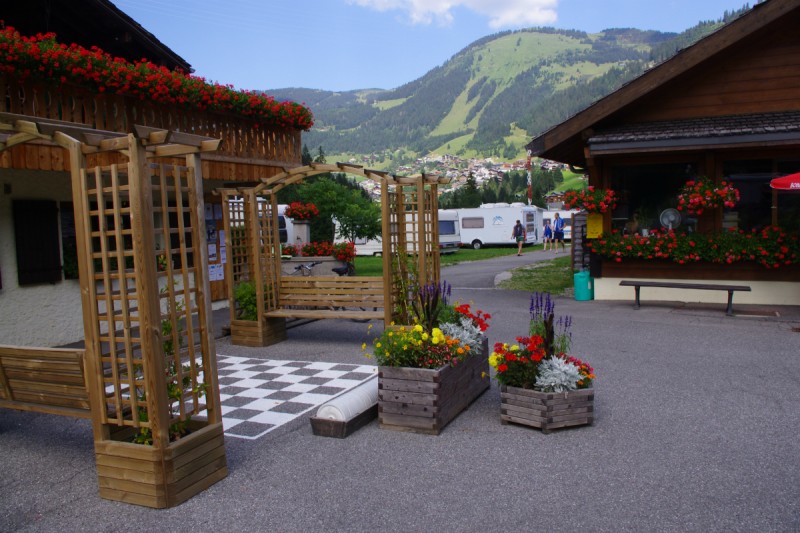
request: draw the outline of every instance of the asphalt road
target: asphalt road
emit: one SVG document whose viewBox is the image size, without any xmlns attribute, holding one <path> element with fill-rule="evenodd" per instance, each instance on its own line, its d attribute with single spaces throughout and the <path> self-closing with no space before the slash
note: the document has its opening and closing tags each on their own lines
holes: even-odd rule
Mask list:
<svg viewBox="0 0 800 533">
<path fill-rule="evenodd" d="M 313 436 L 306 416 L 256 441 L 226 439 L 229 476 L 176 509 L 154 510 L 99 499 L 90 427 L 87 421 L 0 410 L 0 531 L 577 531 L 797 531 L 800 527 L 800 469 L 797 430 L 800 425 L 800 332 L 800 308 L 774 307 L 772 316 L 725 316 L 722 306 L 650 304 L 635 312 L 629 302 L 581 302 L 559 297 L 555 312 L 573 316 L 573 354 L 591 363 L 597 372 L 595 424 L 544 435 L 537 430 L 499 423 L 499 393 L 495 384 L 436 437 L 383 430 L 374 422 L 344 440 Z M 502 272 L 552 253 L 535 253 L 449 267 L 442 274 L 454 286 L 454 297 L 492 314 L 490 344 L 526 333 L 530 294 L 493 289 L 493 279 Z M 327 319 L 291 329 L 288 342 L 265 348 L 242 348 L 218 339 L 219 354 L 362 363 L 361 343 L 369 340 L 366 324 Z"/>
</svg>

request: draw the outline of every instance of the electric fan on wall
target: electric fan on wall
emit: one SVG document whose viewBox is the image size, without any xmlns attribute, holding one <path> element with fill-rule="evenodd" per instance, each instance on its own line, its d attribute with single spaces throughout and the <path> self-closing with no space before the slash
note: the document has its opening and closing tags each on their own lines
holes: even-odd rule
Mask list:
<svg viewBox="0 0 800 533">
<path fill-rule="evenodd" d="M 676 228 L 680 225 L 681 221 L 681 214 L 677 209 L 673 208 L 668 208 L 661 212 L 659 219 L 661 226 L 670 230 Z"/>
</svg>

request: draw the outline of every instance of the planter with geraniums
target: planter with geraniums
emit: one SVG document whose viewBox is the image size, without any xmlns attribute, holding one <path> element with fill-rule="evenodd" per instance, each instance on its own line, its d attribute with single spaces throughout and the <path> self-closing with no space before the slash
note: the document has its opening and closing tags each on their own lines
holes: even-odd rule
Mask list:
<svg viewBox="0 0 800 533">
<path fill-rule="evenodd" d="M 571 317 L 555 318 L 553 301 L 548 293 L 534 293 L 531 304 L 531 318 L 529 335 L 517 337 L 514 344 L 497 342 L 488 362 L 495 370 L 495 376 L 500 385 L 501 399 L 501 421 L 505 424 L 513 423 L 541 429 L 545 433 L 550 433 L 553 429 L 592 424 L 594 412 L 594 371 L 589 365 L 567 354 L 571 345 Z"/>
</svg>

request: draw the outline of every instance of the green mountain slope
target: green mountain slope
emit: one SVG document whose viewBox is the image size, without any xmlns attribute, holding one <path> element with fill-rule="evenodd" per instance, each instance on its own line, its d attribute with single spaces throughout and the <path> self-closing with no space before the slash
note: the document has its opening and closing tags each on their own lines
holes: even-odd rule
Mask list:
<svg viewBox="0 0 800 533">
<path fill-rule="evenodd" d="M 265 91 L 277 98 L 303 102 L 314 111 L 316 125 L 303 139 L 312 151 L 321 145 L 328 154 L 388 154 L 399 150 L 418 155 L 434 152 L 511 159 L 522 156 L 524 143 L 532 137 L 565 119 L 745 11 L 747 6 L 741 10 L 725 14 L 720 20 L 703 22 L 680 34 L 630 29 L 609 29 L 595 35 L 577 31 L 542 28 L 500 33 L 478 40 L 420 78 L 392 90 L 373 89 L 343 92 L 291 88 Z"/>
</svg>

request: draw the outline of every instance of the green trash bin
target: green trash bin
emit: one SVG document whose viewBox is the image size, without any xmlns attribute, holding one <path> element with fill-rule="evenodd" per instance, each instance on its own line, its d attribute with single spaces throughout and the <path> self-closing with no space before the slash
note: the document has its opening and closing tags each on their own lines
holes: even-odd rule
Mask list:
<svg viewBox="0 0 800 533">
<path fill-rule="evenodd" d="M 589 271 L 583 271 L 575 272 L 574 277 L 574 292 L 575 300 L 580 301 L 584 301 L 593 300 L 594 296 L 593 283 L 593 279 L 590 275 Z"/>
</svg>

